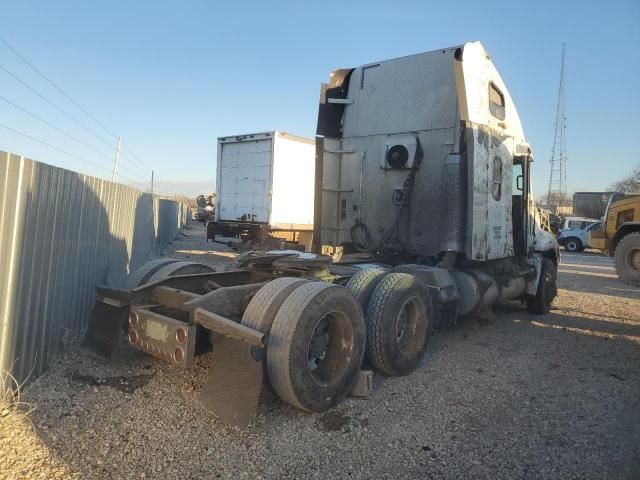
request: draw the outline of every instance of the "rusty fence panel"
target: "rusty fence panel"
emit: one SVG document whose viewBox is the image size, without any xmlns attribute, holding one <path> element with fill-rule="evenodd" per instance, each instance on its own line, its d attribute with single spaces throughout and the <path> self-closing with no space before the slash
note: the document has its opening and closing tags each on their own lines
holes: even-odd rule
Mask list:
<svg viewBox="0 0 640 480">
<path fill-rule="evenodd" d="M 0 369 L 9 370 L 19 381 L 40 375 L 45 369 L 51 357 L 71 339 L 83 332 L 87 325 L 95 298 L 95 285 L 123 286 L 128 273 L 162 251 L 185 225 L 190 216 L 189 207 L 171 200 L 155 197 L 130 187 L 37 162 L 26 158 L 0 151 Z"/>
</svg>

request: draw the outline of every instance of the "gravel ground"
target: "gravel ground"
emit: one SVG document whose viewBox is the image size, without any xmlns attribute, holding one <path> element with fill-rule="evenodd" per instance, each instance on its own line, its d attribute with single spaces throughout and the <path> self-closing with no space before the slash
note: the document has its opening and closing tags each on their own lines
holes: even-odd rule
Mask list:
<svg viewBox="0 0 640 480">
<path fill-rule="evenodd" d="M 244 432 L 228 428 L 197 403 L 197 394 L 206 379 L 210 355 L 198 356 L 195 368 L 185 372 L 121 345 L 110 364 L 94 361 L 75 348 L 59 357 L 46 374 L 31 384 L 24 398 L 38 407 L 30 416 L 35 428 L 12 414 L 0 419 L 0 477 L 5 478 L 189 478 L 478 478 L 496 479 L 591 478 L 640 478 L 640 290 L 626 286 L 617 279 L 610 260 L 595 254 L 564 254 L 559 276 L 559 296 L 552 314 L 536 318 L 518 306 L 497 307 L 495 320 L 479 322 L 471 319 L 432 337 L 427 355 L 417 371 L 408 377 L 388 378 L 376 374 L 374 393 L 367 399 L 348 399 L 327 414 L 305 414 L 274 399 L 263 399 L 256 421 Z M 228 248 L 217 244 L 211 253 L 198 225 L 170 247 L 168 255 L 222 265 L 235 255 Z"/>
</svg>

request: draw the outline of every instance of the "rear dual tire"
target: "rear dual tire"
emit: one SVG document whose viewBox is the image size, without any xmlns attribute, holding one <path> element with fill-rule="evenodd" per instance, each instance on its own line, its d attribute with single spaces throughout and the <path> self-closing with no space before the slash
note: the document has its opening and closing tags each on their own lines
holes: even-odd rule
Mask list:
<svg viewBox="0 0 640 480">
<path fill-rule="evenodd" d="M 376 287 L 389 271 L 381 268 L 367 268 L 359 271 L 351 277 L 345 286 L 353 295 L 362 308 L 365 313 L 372 294 Z"/>
<path fill-rule="evenodd" d="M 290 277 L 282 277 L 269 282 L 258 291 L 249 303 L 242 317 L 242 324 L 262 333 L 269 334 L 274 320 L 277 313 L 280 308 L 289 295 L 297 288 L 309 281 L 300 278 Z"/>
<path fill-rule="evenodd" d="M 355 382 L 363 359 L 365 347 L 365 324 L 361 308 L 351 294 L 341 286 L 318 282 L 310 282 L 295 289 L 284 301 L 275 316 L 271 329 L 267 351 L 267 370 L 272 387 L 282 400 L 297 408 L 311 412 L 320 412 L 332 407 L 350 391 Z"/>
<path fill-rule="evenodd" d="M 249 327 L 262 333 L 269 334 L 276 315 L 278 311 L 288 296 L 297 288 L 309 281 L 300 278 L 290 277 L 282 277 L 269 282 L 256 293 L 249 303 L 243 315 L 241 323 L 245 326 Z M 273 396 L 274 392 L 269 380 L 267 372 L 266 357 L 263 350 L 261 357 L 263 362 L 263 384 L 264 390 L 268 395 Z"/>
<path fill-rule="evenodd" d="M 373 366 L 388 375 L 406 375 L 415 369 L 425 352 L 432 309 L 430 297 L 426 286 L 412 275 L 401 273 L 391 273 L 381 270 L 357 273 L 347 289 L 336 285 L 293 278 L 281 278 L 270 282 L 257 293 L 250 303 L 243 317 L 243 324 L 270 335 L 266 351 L 266 368 L 270 385 L 280 399 L 299 409 L 311 412 L 320 412 L 330 408 L 347 395 L 354 385 L 365 354 Z M 367 321 L 365 321 L 361 304 L 367 305 Z"/>
<path fill-rule="evenodd" d="M 433 308 L 427 287 L 413 275 L 402 273 L 390 273 L 383 277 L 374 290 L 368 303 L 366 318 L 367 334 L 366 357 L 371 364 L 384 373 L 391 376 L 401 376 L 409 374 L 415 369 L 425 353 Z"/>
</svg>

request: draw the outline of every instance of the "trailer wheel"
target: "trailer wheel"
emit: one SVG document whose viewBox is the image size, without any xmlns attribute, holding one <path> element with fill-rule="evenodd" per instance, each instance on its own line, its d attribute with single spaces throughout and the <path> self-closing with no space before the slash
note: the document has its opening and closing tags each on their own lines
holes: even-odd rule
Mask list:
<svg viewBox="0 0 640 480">
<path fill-rule="evenodd" d="M 333 406 L 349 392 L 355 382 L 363 360 L 365 345 L 365 326 L 362 311 L 354 298 L 344 287 L 320 282 L 310 282 L 295 289 L 284 302 L 276 315 L 271 328 L 267 351 L 267 367 L 271 385 L 282 400 L 302 410 L 313 412 L 323 411 Z"/>
<path fill-rule="evenodd" d="M 618 277 L 624 282 L 633 286 L 640 287 L 640 232 L 634 232 L 623 237 L 615 248 L 615 264 Z"/>
<path fill-rule="evenodd" d="M 147 279 L 151 277 L 158 270 L 167 265 L 180 262 L 180 259 L 168 258 L 158 258 L 145 263 L 132 272 L 127 279 L 125 285 L 127 289 L 132 289 L 146 283 Z"/>
<path fill-rule="evenodd" d="M 549 312 L 553 301 L 557 294 L 557 288 L 556 284 L 557 276 L 557 272 L 554 264 L 549 258 L 543 258 L 542 263 L 540 276 L 535 297 L 531 295 L 527 297 L 527 310 L 532 313 L 542 315 Z"/>
<path fill-rule="evenodd" d="M 390 273 L 384 277 L 374 290 L 367 308 L 367 340 L 366 355 L 370 363 L 384 373 L 391 376 L 407 375 L 413 371 L 425 353 L 430 321 L 433 309 L 430 295 L 426 286 L 412 275 L 405 273 Z"/>
<path fill-rule="evenodd" d="M 269 282 L 257 292 L 248 305 L 243 315 L 241 323 L 262 333 L 269 334 L 275 317 L 283 302 L 295 289 L 308 282 L 308 280 L 290 277 L 282 277 Z M 263 379 L 263 385 L 266 391 L 273 397 L 274 393 L 270 383 L 266 366 L 266 356 L 263 355 L 264 374 Z"/>
<path fill-rule="evenodd" d="M 193 274 L 214 272 L 214 269 L 204 264 L 196 262 L 180 261 L 174 263 L 170 263 L 153 272 L 150 276 L 145 278 L 145 283 L 149 283 L 162 280 L 172 276 Z"/>
<path fill-rule="evenodd" d="M 273 322 L 277 313 L 285 299 L 297 288 L 305 283 L 309 283 L 305 279 L 289 277 L 282 277 L 269 282 L 258 291 L 249 303 L 242 317 L 242 324 L 263 333 L 269 334 Z"/>
<path fill-rule="evenodd" d="M 359 271 L 351 277 L 345 286 L 354 296 L 360 305 L 364 312 L 366 312 L 367 306 L 372 293 L 378 284 L 388 272 L 386 270 L 378 268 L 368 268 Z"/>
</svg>

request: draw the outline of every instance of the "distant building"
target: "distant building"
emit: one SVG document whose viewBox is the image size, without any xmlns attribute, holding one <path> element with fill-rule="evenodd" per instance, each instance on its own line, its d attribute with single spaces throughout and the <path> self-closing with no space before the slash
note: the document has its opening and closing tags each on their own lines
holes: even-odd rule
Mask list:
<svg viewBox="0 0 640 480">
<path fill-rule="evenodd" d="M 576 192 L 573 196 L 573 215 L 591 218 L 600 218 L 604 215 L 609 197 L 613 192 Z"/>
</svg>

